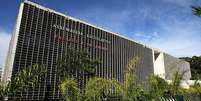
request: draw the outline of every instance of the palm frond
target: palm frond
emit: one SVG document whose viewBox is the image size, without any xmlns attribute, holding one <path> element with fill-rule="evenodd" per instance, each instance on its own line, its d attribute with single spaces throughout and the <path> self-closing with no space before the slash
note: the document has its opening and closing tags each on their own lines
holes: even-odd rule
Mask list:
<svg viewBox="0 0 201 101">
<path fill-rule="evenodd" d="M 199 17 L 201 17 L 201 6 L 192 6 L 193 12 L 193 14 Z"/>
</svg>

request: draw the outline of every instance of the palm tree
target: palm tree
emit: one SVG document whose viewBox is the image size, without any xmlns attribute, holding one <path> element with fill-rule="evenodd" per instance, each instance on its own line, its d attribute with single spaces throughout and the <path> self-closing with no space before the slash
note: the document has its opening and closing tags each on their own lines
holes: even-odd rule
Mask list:
<svg viewBox="0 0 201 101">
<path fill-rule="evenodd" d="M 127 68 L 125 72 L 124 79 L 125 79 L 123 85 L 122 84 L 123 92 L 123 101 L 138 101 L 143 100 L 144 96 L 144 90 L 140 83 L 141 82 L 138 82 L 136 74 L 136 70 L 138 63 L 139 65 L 140 59 L 138 56 L 133 58 L 128 62 Z"/>
<path fill-rule="evenodd" d="M 67 50 L 63 58 L 58 61 L 58 74 L 59 74 L 61 78 L 59 86 L 61 92 L 64 97 L 64 99 L 72 101 L 75 101 L 72 99 L 76 97 L 73 95 L 77 95 L 77 96 L 81 93 L 80 92 L 84 93 L 83 89 L 84 85 L 79 85 L 82 80 L 83 77 L 90 77 L 90 78 L 95 76 L 95 70 L 99 63 L 100 65 L 99 61 L 91 59 L 89 54 L 87 52 L 78 50 L 71 49 L 67 49 Z M 76 98 L 76 100 L 80 100 L 77 98 Z M 78 92 L 79 90 L 79 94 Z"/>
<path fill-rule="evenodd" d="M 121 85 L 118 81 L 104 78 L 98 77 L 93 77 L 95 78 L 91 78 L 87 83 L 85 91 L 85 95 L 84 95 L 86 99 L 84 100 L 89 101 L 108 101 L 110 96 L 117 96 L 117 97 L 123 94 L 123 90 Z"/>
<path fill-rule="evenodd" d="M 150 100 L 153 100 L 160 101 L 162 97 L 164 97 L 167 92 L 168 92 L 169 88 L 169 86 L 167 82 L 163 79 L 156 75 L 152 74 L 148 77 L 149 89 L 149 90 L 147 94 L 147 98 Z"/>
<path fill-rule="evenodd" d="M 9 96 L 26 89 L 26 88 L 31 86 L 34 87 L 35 83 L 36 85 L 39 79 L 38 78 L 44 74 L 46 72 L 43 66 L 40 66 L 36 64 L 27 68 L 25 68 L 18 72 L 11 81 L 6 82 L 8 83 L 2 82 L 0 82 L 0 99 L 3 100 L 5 96 L 6 97 Z"/>
<path fill-rule="evenodd" d="M 65 78 L 67 79 L 62 80 L 60 85 L 59 86 L 61 92 L 63 96 L 66 101 L 80 101 L 80 90 L 77 86 L 76 80 L 75 80 L 71 78 L 67 78 L 69 79 Z"/>
<path fill-rule="evenodd" d="M 199 6 L 192 6 L 193 12 L 193 14 L 199 17 L 201 17 L 201 7 Z"/>
</svg>

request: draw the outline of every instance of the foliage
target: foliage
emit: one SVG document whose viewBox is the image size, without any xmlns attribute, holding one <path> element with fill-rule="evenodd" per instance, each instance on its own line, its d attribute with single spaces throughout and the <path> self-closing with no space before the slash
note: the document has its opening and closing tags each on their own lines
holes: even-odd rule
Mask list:
<svg viewBox="0 0 201 101">
<path fill-rule="evenodd" d="M 122 94 L 122 89 L 120 84 L 115 80 L 111 80 L 103 78 L 97 77 L 90 79 L 87 84 L 86 87 L 85 91 L 86 90 L 85 94 L 86 98 L 86 101 L 102 101 L 103 99 L 107 100 L 109 96 L 113 96 L 114 93 L 116 97 L 117 96 L 123 95 Z"/>
<path fill-rule="evenodd" d="M 97 65 L 98 67 L 99 61 L 91 59 L 89 54 L 87 52 L 78 50 L 71 49 L 67 49 L 66 53 L 65 54 L 62 59 L 59 60 L 58 65 L 59 70 L 58 73 L 62 78 L 59 86 L 63 96 L 64 96 L 66 100 L 75 101 L 76 99 L 76 101 L 80 99 L 81 95 L 85 95 L 80 92 L 85 93 L 84 88 L 78 87 L 78 82 L 83 79 L 79 79 L 79 78 L 83 78 L 83 76 L 89 76 L 94 77 L 95 76 L 95 72 Z M 75 76 L 73 75 L 78 74 Z"/>
<path fill-rule="evenodd" d="M 199 94 L 197 89 L 194 87 L 190 87 L 190 89 L 186 89 L 181 87 L 180 85 L 183 77 L 186 72 L 185 71 L 181 73 L 179 71 L 175 71 L 172 80 L 168 80 L 170 81 L 168 82 L 161 78 L 155 75 L 153 75 L 149 76 L 148 82 L 149 80 L 150 89 L 148 93 L 147 94 L 149 99 L 151 99 L 155 101 L 157 101 L 161 99 L 162 97 L 173 98 L 180 96 L 186 96 L 186 94 Z"/>
<path fill-rule="evenodd" d="M 141 100 L 138 98 L 143 98 L 143 91 L 144 91 L 142 87 L 139 83 L 139 82 L 136 81 L 136 77 L 133 75 L 129 74 L 125 74 L 126 76 L 126 80 L 124 81 L 123 88 L 123 101 L 136 101 Z"/>
<path fill-rule="evenodd" d="M 64 57 L 62 59 L 64 60 L 59 61 L 60 74 L 64 75 L 65 78 L 61 80 L 60 89 L 65 99 L 69 101 L 97 101 L 108 100 L 110 96 L 114 96 L 122 98 L 121 100 L 124 101 L 143 101 L 146 99 L 148 99 L 152 101 L 157 101 L 161 100 L 161 98 L 165 96 L 170 96 L 168 97 L 173 98 L 177 95 L 193 94 L 197 94 L 201 92 L 201 86 L 194 86 L 187 90 L 180 87 L 180 84 L 185 72 L 181 73 L 179 71 L 175 71 L 174 75 L 171 81 L 172 82 L 167 83 L 166 80 L 163 79 L 158 76 L 154 75 L 151 75 L 148 77 L 149 89 L 148 91 L 143 88 L 136 75 L 136 69 L 140 61 L 139 57 L 132 58 L 129 62 L 126 68 L 124 75 L 124 81 L 125 82 L 121 83 L 117 81 L 99 77 L 95 77 L 95 70 L 99 62 L 95 60 L 95 61 L 90 59 L 89 55 L 85 52 L 79 51 L 75 51 L 70 49 Z M 80 76 L 87 76 L 84 74 L 79 74 L 80 72 L 84 72 L 88 75 L 93 75 L 87 83 L 85 88 L 79 88 L 78 85 L 78 79 L 74 76 L 69 76 L 77 73 L 79 77 Z M 192 66 L 198 66 L 200 62 L 194 61 L 195 57 L 194 57 L 192 62 L 192 60 L 188 58 Z"/>
<path fill-rule="evenodd" d="M 41 76 L 46 72 L 44 67 L 42 66 L 40 66 L 36 64 L 27 68 L 25 68 L 18 72 L 12 80 L 10 83 L 10 81 L 6 84 L 5 82 L 1 82 L 0 89 L 0 97 L 2 98 L 9 95 L 15 94 L 17 92 L 24 90 L 29 87 L 34 87 L 35 83 L 36 85 L 38 81 L 40 76 Z"/>
<path fill-rule="evenodd" d="M 185 74 L 185 72 L 181 73 L 178 72 L 180 71 L 176 71 L 174 74 L 174 76 L 172 80 L 171 79 L 170 87 L 169 92 L 170 90 L 170 95 L 175 96 L 175 95 L 179 95 L 181 93 L 180 90 L 181 86 L 180 88 L 180 84 L 184 74 Z"/>
<path fill-rule="evenodd" d="M 77 82 L 75 77 L 73 77 L 74 79 L 72 80 L 71 76 L 68 75 L 73 75 L 75 72 L 72 71 L 82 71 L 86 72 L 90 74 L 95 72 L 95 67 L 97 66 L 98 62 L 90 59 L 88 54 L 86 52 L 71 50 L 73 49 L 69 49 L 65 56 L 59 62 L 60 74 L 64 75 L 66 79 L 62 80 L 61 84 L 60 85 L 60 89 L 62 93 L 62 95 L 66 97 L 66 99 L 70 99 L 72 100 L 69 94 L 71 94 L 73 99 L 75 97 L 74 95 L 81 96 L 77 93 L 82 91 L 82 95 L 87 99 L 85 100 L 89 101 L 93 100 L 100 101 L 110 96 L 118 96 L 122 95 L 122 97 L 124 101 L 128 101 L 139 100 L 140 96 L 142 95 L 143 89 L 137 82 L 137 79 L 135 74 L 136 72 L 137 63 L 139 62 L 139 58 L 137 57 L 130 60 L 125 73 L 125 83 L 121 84 L 115 80 L 113 80 L 97 77 L 92 78 L 88 81 L 85 89 L 83 89 L 77 88 L 76 83 Z M 72 91 L 69 90 L 69 86 L 71 89 Z M 67 93 L 70 91 L 72 93 Z"/>
<path fill-rule="evenodd" d="M 91 75 L 95 75 L 95 70 L 97 66 L 99 63 L 99 61 L 98 60 L 94 60 L 90 59 L 90 55 L 87 52 L 78 50 L 70 49 L 68 49 L 62 59 L 59 60 L 58 64 L 59 70 L 58 72 L 59 74 L 65 76 L 63 77 L 70 76 L 71 76 L 75 74 L 75 72 L 78 73 L 80 73 L 84 71 L 86 73 L 84 74 Z M 84 76 L 81 74 L 77 75 L 80 76 Z"/>
<path fill-rule="evenodd" d="M 150 88 L 148 93 L 146 94 L 148 94 L 148 98 L 153 100 L 157 100 L 156 101 L 160 99 L 161 97 L 165 95 L 165 93 L 167 93 L 169 86 L 167 82 L 163 79 L 156 75 L 153 75 L 153 74 L 149 76 L 148 81 Z"/>
<path fill-rule="evenodd" d="M 140 58 L 139 57 L 135 57 L 131 59 L 128 63 L 125 73 L 124 78 L 125 78 L 124 82 L 122 86 L 123 90 L 123 96 L 122 94 L 123 101 L 138 101 L 144 98 L 144 91 L 142 87 L 138 81 L 136 75 L 136 69 L 138 64 L 140 60 Z"/>
<path fill-rule="evenodd" d="M 62 79 L 60 86 L 59 87 L 61 92 L 63 96 L 66 101 L 80 101 L 80 90 L 77 86 L 77 85 L 76 81 L 72 79 L 67 79 L 67 78 L 63 80 Z"/>
<path fill-rule="evenodd" d="M 192 6 L 193 12 L 193 14 L 199 17 L 201 17 L 201 7 L 199 6 Z"/>
<path fill-rule="evenodd" d="M 93 77 L 95 78 L 92 78 L 88 81 L 85 89 L 81 89 L 77 87 L 77 85 L 76 80 L 75 80 L 71 78 L 66 79 L 61 81 L 61 83 L 59 87 L 61 92 L 63 96 L 66 101 L 102 101 L 103 99 L 107 99 L 109 97 L 114 95 L 115 93 L 115 96 L 119 96 L 123 94 L 122 89 L 120 83 L 115 80 L 111 80 L 103 78 L 97 77 Z M 83 93 L 80 93 L 81 92 Z"/>
<path fill-rule="evenodd" d="M 195 81 L 194 85 L 190 86 L 189 88 L 184 90 L 186 94 L 192 94 L 197 95 L 201 93 L 201 84 L 197 81 Z"/>
<path fill-rule="evenodd" d="M 192 78 L 190 79 L 196 80 L 201 78 L 201 56 L 193 56 L 192 58 L 190 57 L 183 57 L 179 59 L 182 59 L 190 63 L 191 71 Z"/>
<path fill-rule="evenodd" d="M 1 82 L 0 87 L 0 98 L 2 101 L 3 97 L 4 97 L 8 95 L 9 93 L 9 86 L 6 85 Z"/>
</svg>

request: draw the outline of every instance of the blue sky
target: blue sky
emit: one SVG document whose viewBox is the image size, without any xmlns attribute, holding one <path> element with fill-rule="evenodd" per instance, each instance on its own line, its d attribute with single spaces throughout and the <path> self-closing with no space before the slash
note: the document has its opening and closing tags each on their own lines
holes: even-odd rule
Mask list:
<svg viewBox="0 0 201 101">
<path fill-rule="evenodd" d="M 186 56 L 201 55 L 201 44 L 200 46 L 201 38 L 201 18 L 192 15 L 192 11 L 190 6 L 196 4 L 201 5 L 201 0 L 31 0 L 44 6 L 80 19 L 120 34 L 127 37 L 141 42 L 152 47 L 160 49 L 177 57 Z M 4 63 L 7 52 L 12 30 L 14 26 L 20 3 L 24 0 L 2 0 L 0 4 L 0 47 L 0 65 Z"/>
</svg>

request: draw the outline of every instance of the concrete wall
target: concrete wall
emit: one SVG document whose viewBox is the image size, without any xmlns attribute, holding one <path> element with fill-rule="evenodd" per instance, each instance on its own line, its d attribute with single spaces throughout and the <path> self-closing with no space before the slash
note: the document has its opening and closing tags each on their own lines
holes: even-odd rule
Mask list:
<svg viewBox="0 0 201 101">
<path fill-rule="evenodd" d="M 190 65 L 188 62 L 184 61 L 170 55 L 166 54 L 164 54 L 164 62 L 166 74 L 164 75 L 166 75 L 166 79 L 168 80 L 172 79 L 177 71 L 181 74 L 183 74 L 183 80 L 189 80 L 191 78 Z"/>
<path fill-rule="evenodd" d="M 153 52 L 153 56 L 154 64 L 154 74 L 159 76 L 164 79 L 165 79 L 165 71 L 164 60 L 164 56 L 162 52 L 157 52 L 157 54 L 154 50 Z"/>
<path fill-rule="evenodd" d="M 172 56 L 165 53 L 161 52 L 157 50 L 153 50 L 153 58 L 154 70 L 154 74 L 159 76 L 164 79 L 168 80 L 172 80 L 175 75 L 175 74 L 178 70 L 179 74 L 182 74 L 183 76 L 183 80 L 189 80 L 191 77 L 190 64 L 188 62 L 184 61 Z"/>
<path fill-rule="evenodd" d="M 18 15 L 16 20 L 16 24 L 13 30 L 11 40 L 9 45 L 9 49 L 7 55 L 5 66 L 3 71 L 2 80 L 4 82 L 10 81 L 12 72 L 13 66 L 15 55 L 17 43 L 18 38 L 19 34 L 19 32 L 21 21 L 22 16 L 23 4 L 21 4 L 20 7 Z"/>
</svg>

